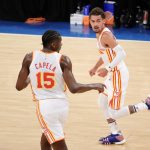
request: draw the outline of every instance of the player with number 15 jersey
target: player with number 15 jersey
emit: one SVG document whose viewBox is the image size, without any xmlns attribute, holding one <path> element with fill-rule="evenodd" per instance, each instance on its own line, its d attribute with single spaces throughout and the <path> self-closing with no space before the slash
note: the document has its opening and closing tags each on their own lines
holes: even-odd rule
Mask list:
<svg viewBox="0 0 150 150">
<path fill-rule="evenodd" d="M 30 74 L 29 74 L 31 85 L 33 92 L 34 98 L 37 100 L 51 99 L 62 98 L 66 98 L 65 87 L 66 87 L 64 81 L 62 74 L 62 70 L 60 66 L 60 64 L 61 54 L 56 52 L 46 53 L 45 53 L 41 51 L 34 51 L 33 54 L 33 59 L 29 69 L 30 69 Z"/>
</svg>

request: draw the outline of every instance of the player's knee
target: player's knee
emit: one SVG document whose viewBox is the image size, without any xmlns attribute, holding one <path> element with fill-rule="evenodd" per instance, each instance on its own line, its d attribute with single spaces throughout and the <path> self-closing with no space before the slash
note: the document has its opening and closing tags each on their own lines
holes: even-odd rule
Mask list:
<svg viewBox="0 0 150 150">
<path fill-rule="evenodd" d="M 110 116 L 111 118 L 115 120 L 116 119 L 119 117 L 118 110 L 115 110 L 111 108 L 109 108 Z"/>
</svg>

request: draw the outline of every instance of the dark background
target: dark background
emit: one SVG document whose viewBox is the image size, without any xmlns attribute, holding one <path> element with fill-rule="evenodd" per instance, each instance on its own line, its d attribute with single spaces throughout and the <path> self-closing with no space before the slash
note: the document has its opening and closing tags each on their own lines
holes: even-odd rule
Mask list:
<svg viewBox="0 0 150 150">
<path fill-rule="evenodd" d="M 27 18 L 42 17 L 46 18 L 47 21 L 69 21 L 69 18 L 70 14 L 75 12 L 77 8 L 77 4 L 78 5 L 82 6 L 80 8 L 85 5 L 89 4 L 91 5 L 91 9 L 97 6 L 102 7 L 103 7 L 103 4 L 104 0 L 0 0 L 0 19 L 3 20 L 23 21 L 25 21 Z M 150 0 L 114 0 L 117 4 L 116 12 L 115 14 L 120 16 L 122 12 L 122 10 L 127 9 L 134 16 L 136 13 L 136 9 L 137 5 L 141 6 L 143 10 L 145 9 L 150 10 Z"/>
<path fill-rule="evenodd" d="M 69 19 L 70 13 L 72 13 L 76 11 L 77 5 L 78 0 L 0 0 L 0 19 L 3 20 L 9 20 L 20 21 L 24 21 L 28 18 L 39 17 L 44 17 L 49 21 L 68 21 Z"/>
</svg>

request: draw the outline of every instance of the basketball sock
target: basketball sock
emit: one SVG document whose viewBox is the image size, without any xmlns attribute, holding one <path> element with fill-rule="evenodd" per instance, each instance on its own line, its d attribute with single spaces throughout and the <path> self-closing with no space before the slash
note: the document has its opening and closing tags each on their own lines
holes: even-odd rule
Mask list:
<svg viewBox="0 0 150 150">
<path fill-rule="evenodd" d="M 134 105 L 136 112 L 142 111 L 143 110 L 147 110 L 148 109 L 147 105 L 143 102 L 142 102 L 140 103 L 139 103 L 135 105 Z"/>
<path fill-rule="evenodd" d="M 118 134 L 120 131 L 116 122 L 115 121 L 113 122 L 108 124 L 110 128 L 111 133 L 114 134 Z"/>
</svg>

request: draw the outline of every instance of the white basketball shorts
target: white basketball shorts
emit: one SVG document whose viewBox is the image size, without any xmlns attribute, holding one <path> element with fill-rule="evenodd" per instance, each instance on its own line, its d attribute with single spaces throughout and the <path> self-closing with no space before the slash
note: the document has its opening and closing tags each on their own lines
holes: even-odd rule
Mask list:
<svg viewBox="0 0 150 150">
<path fill-rule="evenodd" d="M 110 73 L 107 78 L 104 84 L 105 84 L 107 88 L 104 93 L 108 96 L 108 106 L 112 109 L 117 110 L 121 108 L 124 104 L 125 97 L 126 93 L 126 90 L 128 85 L 129 75 L 128 70 L 124 69 L 120 70 L 117 70 Z"/>
<path fill-rule="evenodd" d="M 38 100 L 36 103 L 36 113 L 40 124 L 42 129 L 42 131 L 46 137 L 49 143 L 51 144 L 64 139 L 64 125 L 67 119 L 69 108 L 67 99 L 48 99 L 46 100 Z"/>
</svg>

